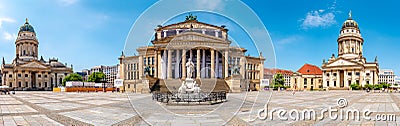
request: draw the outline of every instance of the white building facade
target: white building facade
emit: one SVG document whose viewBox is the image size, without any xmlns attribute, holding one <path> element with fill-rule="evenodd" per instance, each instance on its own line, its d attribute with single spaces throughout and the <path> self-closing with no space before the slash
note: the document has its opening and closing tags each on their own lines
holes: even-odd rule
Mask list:
<svg viewBox="0 0 400 126">
<path fill-rule="evenodd" d="M 363 55 L 363 51 L 364 39 L 362 38 L 358 23 L 352 19 L 350 12 L 348 19 L 343 23 L 339 36 L 337 40 L 338 48 L 338 54 L 337 58 L 333 53 L 327 62 L 323 60 L 322 68 L 323 74 L 323 88 L 348 89 L 351 84 L 359 84 L 363 86 L 367 84 L 378 84 L 378 79 L 379 67 L 378 62 L 376 57 L 374 62 L 367 62 L 365 57 Z"/>
<path fill-rule="evenodd" d="M 395 77 L 396 77 L 393 70 L 389 69 L 381 69 L 379 72 L 379 73 L 378 77 L 379 75 L 378 82 L 379 84 L 383 83 L 388 84 L 395 84 Z"/>
</svg>

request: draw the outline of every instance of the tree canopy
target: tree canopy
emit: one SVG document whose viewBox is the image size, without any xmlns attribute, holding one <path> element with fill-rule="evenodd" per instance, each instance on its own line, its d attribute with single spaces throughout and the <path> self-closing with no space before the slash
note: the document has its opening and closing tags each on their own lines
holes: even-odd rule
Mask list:
<svg viewBox="0 0 400 126">
<path fill-rule="evenodd" d="M 276 88 L 284 87 L 284 79 L 282 75 L 283 74 L 277 73 L 279 74 L 275 74 L 273 81 L 273 87 Z"/>
<path fill-rule="evenodd" d="M 82 76 L 78 75 L 80 74 L 73 73 L 71 74 L 70 74 L 64 78 L 62 83 L 63 85 L 64 86 L 66 85 L 64 84 L 68 81 L 83 81 Z"/>
<path fill-rule="evenodd" d="M 101 72 L 93 72 L 95 73 L 90 74 L 88 78 L 88 82 L 92 82 L 99 83 L 103 82 L 104 77 L 105 79 L 105 74 Z"/>
</svg>

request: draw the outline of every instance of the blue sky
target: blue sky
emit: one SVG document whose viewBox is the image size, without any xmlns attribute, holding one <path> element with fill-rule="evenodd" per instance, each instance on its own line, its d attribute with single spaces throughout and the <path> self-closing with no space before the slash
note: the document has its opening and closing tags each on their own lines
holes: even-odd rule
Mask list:
<svg viewBox="0 0 400 126">
<path fill-rule="evenodd" d="M 353 17 L 359 24 L 364 41 L 364 55 L 368 61 L 373 61 L 375 56 L 378 56 L 380 68 L 394 69 L 396 73 L 400 73 L 399 59 L 396 50 L 400 50 L 400 32 L 396 31 L 400 28 L 399 6 L 400 2 L 395 0 L 368 1 L 354 0 L 268 0 L 264 1 L 258 0 L 245 0 L 244 2 L 257 14 L 267 29 L 273 42 L 276 56 L 276 67 L 295 71 L 306 63 L 314 64 L 320 66 L 323 59 L 329 58 L 333 52 L 337 54 L 337 39 L 342 23 L 348 18 L 348 13 L 351 9 Z M 39 40 L 39 54 L 45 58 L 58 57 L 60 61 L 73 64 L 76 71 L 98 65 L 111 65 L 119 63 L 117 59 L 124 47 L 126 38 L 133 24 L 140 14 L 157 1 L 153 0 L 142 1 L 138 0 L 101 0 L 95 1 L 87 0 L 0 0 L 0 56 L 5 57 L 7 64 L 15 57 L 15 48 L 14 41 L 19 28 L 27 18 L 34 27 Z M 192 5 L 205 6 L 211 9 L 223 9 L 228 12 L 236 9 L 225 5 L 223 0 L 208 1 L 204 0 L 198 0 Z M 228 22 L 229 34 L 237 41 L 246 40 L 246 36 L 242 37 L 239 30 L 232 30 L 236 27 Z M 198 17 L 201 22 L 222 23 L 211 16 Z M 183 20 L 178 16 L 167 23 Z M 184 1 L 180 0 L 176 4 Z"/>
</svg>

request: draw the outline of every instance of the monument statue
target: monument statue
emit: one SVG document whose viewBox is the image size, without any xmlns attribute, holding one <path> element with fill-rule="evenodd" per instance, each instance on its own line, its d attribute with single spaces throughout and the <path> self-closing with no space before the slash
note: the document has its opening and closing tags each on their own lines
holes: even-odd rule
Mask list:
<svg viewBox="0 0 400 126">
<path fill-rule="evenodd" d="M 190 57 L 186 63 L 187 73 L 187 78 L 183 81 L 179 89 L 178 90 L 178 97 L 190 96 L 194 95 L 198 95 L 198 92 L 199 94 L 201 90 L 200 88 L 196 83 L 196 82 L 192 77 L 194 70 L 194 64 L 191 60 L 191 58 Z"/>
<path fill-rule="evenodd" d="M 192 78 L 192 77 L 194 70 L 194 64 L 191 59 L 192 58 L 189 58 L 186 64 L 187 72 L 188 73 L 186 73 L 188 78 Z"/>
</svg>

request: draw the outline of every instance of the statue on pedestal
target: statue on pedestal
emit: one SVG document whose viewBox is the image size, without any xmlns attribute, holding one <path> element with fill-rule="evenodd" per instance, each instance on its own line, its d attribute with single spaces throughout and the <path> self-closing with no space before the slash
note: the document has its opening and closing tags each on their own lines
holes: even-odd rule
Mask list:
<svg viewBox="0 0 400 126">
<path fill-rule="evenodd" d="M 180 95 L 181 94 L 183 94 L 190 93 L 188 94 L 194 93 L 198 93 L 200 92 L 200 88 L 196 83 L 196 82 L 192 77 L 194 70 L 194 64 L 191 60 L 191 58 L 190 57 L 186 63 L 187 72 L 186 75 L 187 73 L 187 78 L 183 81 L 178 91 Z"/>
<path fill-rule="evenodd" d="M 188 73 L 186 73 L 188 78 L 192 78 L 192 77 L 194 70 L 194 64 L 191 60 L 191 58 L 189 58 L 186 64 L 187 72 Z"/>
</svg>

